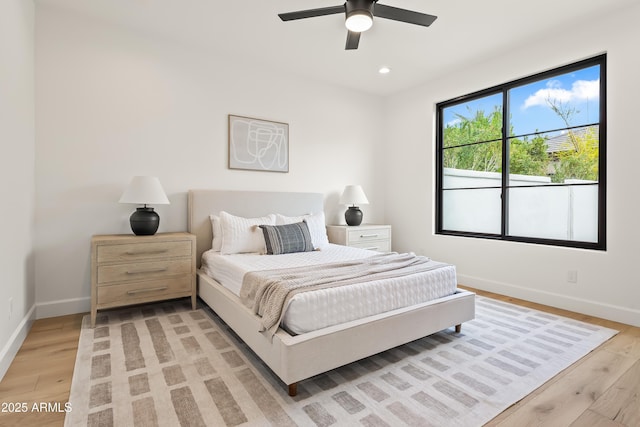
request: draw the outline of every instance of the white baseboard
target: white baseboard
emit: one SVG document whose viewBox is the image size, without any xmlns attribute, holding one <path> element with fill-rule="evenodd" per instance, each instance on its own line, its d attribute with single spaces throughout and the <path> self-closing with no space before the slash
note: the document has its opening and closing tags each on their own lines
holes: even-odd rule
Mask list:
<svg viewBox="0 0 640 427">
<path fill-rule="evenodd" d="M 461 285 L 465 285 L 482 290 L 492 292 L 541 304 L 614 321 L 638 327 L 640 327 L 640 310 L 636 310 L 595 301 L 584 299 L 577 297 L 522 287 L 506 283 L 491 281 L 476 277 L 458 274 L 458 281 Z"/>
<path fill-rule="evenodd" d="M 32 306 L 9 339 L 7 343 L 0 353 L 0 380 L 4 377 L 11 364 L 30 330 L 33 323 L 36 319 L 46 318 L 78 313 L 90 312 L 90 297 L 64 300 L 36 304 Z"/>
<path fill-rule="evenodd" d="M 0 353 L 0 381 L 3 378 L 10 366 L 25 339 L 35 319 L 35 305 L 33 305 L 19 324 Z"/>
<path fill-rule="evenodd" d="M 89 312 L 91 306 L 90 297 L 85 297 L 81 298 L 78 298 L 54 301 L 43 303 L 36 303 L 36 319 L 47 318 L 79 313 Z"/>
</svg>

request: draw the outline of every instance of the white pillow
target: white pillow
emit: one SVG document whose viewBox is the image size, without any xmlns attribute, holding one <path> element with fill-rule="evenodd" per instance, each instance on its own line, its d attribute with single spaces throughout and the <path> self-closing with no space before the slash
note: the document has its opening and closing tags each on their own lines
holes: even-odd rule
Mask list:
<svg viewBox="0 0 640 427">
<path fill-rule="evenodd" d="M 327 236 L 324 212 L 321 211 L 317 213 L 292 217 L 276 214 L 276 225 L 283 225 L 306 221 L 311 235 L 313 245 L 315 249 L 320 249 L 329 244 L 328 238 Z"/>
<path fill-rule="evenodd" d="M 220 211 L 220 219 L 222 235 L 221 254 L 250 253 L 266 253 L 266 246 L 262 230 L 257 225 L 275 225 L 275 215 L 271 214 L 267 216 L 258 218 L 245 218 L 232 215 L 224 211 Z"/>
<path fill-rule="evenodd" d="M 212 233 L 213 237 L 212 242 L 212 250 L 218 252 L 221 250 L 222 242 L 222 231 L 220 219 L 220 215 L 215 215 L 211 214 L 210 217 L 212 228 Z"/>
</svg>

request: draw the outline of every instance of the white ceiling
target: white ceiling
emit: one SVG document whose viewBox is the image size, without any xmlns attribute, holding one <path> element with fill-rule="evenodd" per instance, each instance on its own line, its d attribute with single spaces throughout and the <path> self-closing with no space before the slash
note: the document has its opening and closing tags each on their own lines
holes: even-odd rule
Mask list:
<svg viewBox="0 0 640 427">
<path fill-rule="evenodd" d="M 514 48 L 525 41 L 550 32 L 561 32 L 570 25 L 591 25 L 596 31 L 599 18 L 622 7 L 637 4 L 639 0 L 381 0 L 381 4 L 413 10 L 438 16 L 437 20 L 428 28 L 377 18 L 372 29 L 362 34 L 358 50 L 344 51 L 346 32 L 343 15 L 332 15 L 282 23 L 277 13 L 339 5 L 345 0 L 35 0 L 36 4 L 61 7 L 163 37 L 174 38 L 210 49 L 212 54 L 221 53 L 255 65 L 257 69 L 273 69 L 380 95 L 391 94 L 420 84 L 441 74 Z M 379 75 L 377 71 L 383 64 L 393 69 L 389 75 Z"/>
</svg>

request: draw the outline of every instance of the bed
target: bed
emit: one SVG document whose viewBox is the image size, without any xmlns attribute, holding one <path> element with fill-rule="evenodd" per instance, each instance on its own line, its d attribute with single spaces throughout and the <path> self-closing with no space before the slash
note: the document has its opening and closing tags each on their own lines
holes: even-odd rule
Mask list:
<svg viewBox="0 0 640 427">
<path fill-rule="evenodd" d="M 205 303 L 210 306 L 286 385 L 290 396 L 296 396 L 298 382 L 333 369 L 431 334 L 453 326 L 460 333 L 461 324 L 474 318 L 475 312 L 475 294 L 455 288 L 442 296 L 423 302 L 314 329 L 296 333 L 277 327 L 272 334 L 264 331 L 261 318 L 243 303 L 237 293 L 223 286 L 202 268 L 202 258 L 212 247 L 212 226 L 211 215 L 223 211 L 242 217 L 250 218 L 261 217 L 275 213 L 291 216 L 297 216 L 323 211 L 323 195 L 317 193 L 265 192 L 214 190 L 189 190 L 188 195 L 188 231 L 196 235 L 198 274 L 198 294 Z"/>
</svg>

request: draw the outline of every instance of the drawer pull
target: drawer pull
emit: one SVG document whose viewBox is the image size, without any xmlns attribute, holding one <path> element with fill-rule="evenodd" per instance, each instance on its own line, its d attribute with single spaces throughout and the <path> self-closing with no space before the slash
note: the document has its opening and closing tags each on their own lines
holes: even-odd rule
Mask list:
<svg viewBox="0 0 640 427">
<path fill-rule="evenodd" d="M 362 249 L 371 250 L 378 251 L 379 249 L 379 247 L 366 247 L 368 248 L 364 248 Z"/>
<path fill-rule="evenodd" d="M 131 250 L 126 252 L 126 255 L 132 255 L 130 256 L 141 255 L 153 255 L 160 254 L 168 252 L 168 249 L 158 249 L 160 250 L 146 251 L 133 251 Z"/>
<path fill-rule="evenodd" d="M 364 234 L 360 235 L 360 238 L 374 238 L 380 236 L 377 234 Z"/>
<path fill-rule="evenodd" d="M 151 292 L 162 291 L 166 290 L 169 288 L 166 286 L 163 287 L 149 288 L 144 289 L 132 290 L 127 291 L 128 296 L 129 295 L 136 295 L 138 294 Z"/>
<path fill-rule="evenodd" d="M 130 271 L 126 271 L 127 276 L 128 275 L 132 275 L 150 273 L 155 273 L 167 271 L 167 267 L 160 267 L 162 268 L 150 269 L 138 270 Z"/>
</svg>

